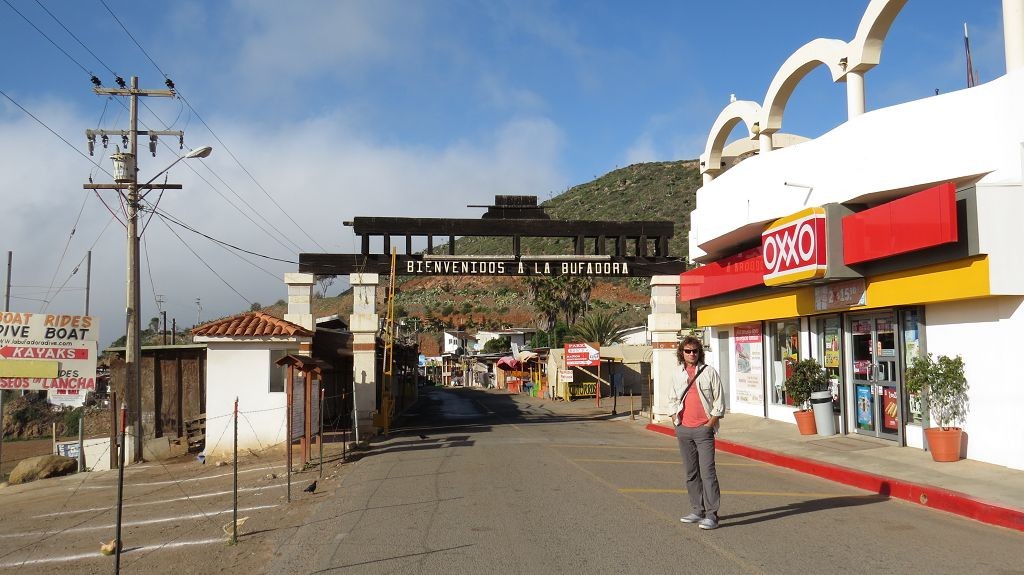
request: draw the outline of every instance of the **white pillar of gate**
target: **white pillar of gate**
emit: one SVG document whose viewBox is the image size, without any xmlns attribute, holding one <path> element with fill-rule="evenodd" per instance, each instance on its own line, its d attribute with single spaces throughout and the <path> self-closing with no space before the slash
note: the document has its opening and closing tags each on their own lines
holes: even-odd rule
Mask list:
<svg viewBox="0 0 1024 575">
<path fill-rule="evenodd" d="M 376 336 L 379 326 L 379 317 L 376 313 L 376 289 L 379 282 L 379 273 L 354 273 L 349 275 L 349 280 L 353 293 L 353 308 L 349 328 L 353 336 L 353 380 L 357 423 L 360 435 L 374 431 L 372 416 L 379 408 L 377 404 L 377 387 Z"/>
<path fill-rule="evenodd" d="M 681 315 L 677 310 L 679 275 L 663 275 L 651 277 L 651 313 L 648 317 L 648 329 L 651 335 L 653 392 L 652 403 L 652 421 L 663 422 L 670 420 L 667 405 L 672 388 L 672 375 L 678 364 L 676 352 L 681 324 Z"/>
</svg>

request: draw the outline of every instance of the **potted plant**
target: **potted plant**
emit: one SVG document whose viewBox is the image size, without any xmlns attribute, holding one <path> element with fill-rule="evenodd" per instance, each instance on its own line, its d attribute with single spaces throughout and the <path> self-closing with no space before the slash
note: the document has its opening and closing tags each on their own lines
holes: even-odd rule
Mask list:
<svg viewBox="0 0 1024 575">
<path fill-rule="evenodd" d="M 932 423 L 938 426 L 923 429 L 934 461 L 956 461 L 960 459 L 962 436 L 962 429 L 956 426 L 964 421 L 969 408 L 967 392 L 969 387 L 964 373 L 965 367 L 961 356 L 951 357 L 942 354 L 933 360 L 932 354 L 913 358 L 905 373 L 905 386 L 908 393 L 921 395 L 923 404 L 932 417 Z"/>
<path fill-rule="evenodd" d="M 804 359 L 794 364 L 791 374 L 784 382 L 784 388 L 787 395 L 798 408 L 794 413 L 801 434 L 808 435 L 818 433 L 816 422 L 815 412 L 810 409 L 809 405 L 813 392 L 829 391 L 829 382 L 826 372 L 816 359 Z M 834 424 L 832 424 L 831 405 L 828 404 L 828 422 L 834 434 Z M 829 402 L 832 397 L 829 393 Z"/>
</svg>

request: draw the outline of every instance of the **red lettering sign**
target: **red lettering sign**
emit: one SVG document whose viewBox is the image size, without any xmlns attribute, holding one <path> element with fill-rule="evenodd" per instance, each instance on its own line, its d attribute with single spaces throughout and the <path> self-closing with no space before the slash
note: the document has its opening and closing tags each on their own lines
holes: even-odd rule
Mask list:
<svg viewBox="0 0 1024 575">
<path fill-rule="evenodd" d="M 765 286 L 780 285 L 823 277 L 826 270 L 826 241 L 825 210 L 821 208 L 810 208 L 778 220 L 762 233 L 762 260 L 767 270 L 763 277 Z"/>
</svg>

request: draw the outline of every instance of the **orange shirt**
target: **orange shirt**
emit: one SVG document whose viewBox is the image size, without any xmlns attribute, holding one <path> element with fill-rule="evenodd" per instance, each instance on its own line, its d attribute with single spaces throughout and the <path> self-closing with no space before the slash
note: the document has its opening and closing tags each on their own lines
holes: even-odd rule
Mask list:
<svg viewBox="0 0 1024 575">
<path fill-rule="evenodd" d="M 680 420 L 682 425 L 686 427 L 693 428 L 699 427 L 708 423 L 710 419 L 706 413 L 700 397 L 697 383 L 694 381 L 687 392 L 683 404 L 683 408 L 680 413 Z M 692 378 L 696 372 L 695 366 L 686 366 L 685 370 L 689 378 Z"/>
</svg>

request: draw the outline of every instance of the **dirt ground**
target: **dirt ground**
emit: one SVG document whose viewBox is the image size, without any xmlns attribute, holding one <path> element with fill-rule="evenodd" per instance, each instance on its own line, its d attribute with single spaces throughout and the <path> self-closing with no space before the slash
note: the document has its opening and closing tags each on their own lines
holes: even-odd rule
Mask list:
<svg viewBox="0 0 1024 575">
<path fill-rule="evenodd" d="M 48 454 L 53 452 L 53 441 L 48 438 L 46 439 L 24 440 L 15 441 L 5 440 L 2 446 L 2 463 L 0 463 L 0 474 L 4 480 L 22 459 Z"/>
<path fill-rule="evenodd" d="M 200 463 L 194 454 L 165 461 L 129 465 L 125 471 L 122 512 L 122 539 L 124 546 L 120 561 L 121 572 L 152 574 L 263 573 L 269 560 L 300 526 L 317 501 L 330 495 L 340 482 L 343 445 L 339 443 L 326 443 L 322 478 L 318 466 L 291 474 L 291 502 L 288 498 L 287 475 L 284 451 L 240 458 L 238 469 L 238 517 L 243 519 L 237 543 L 231 546 L 225 528 L 230 529 L 232 513 L 232 465 L 212 460 Z M 118 470 L 77 474 L 14 486 L 0 486 L 0 571 L 24 574 L 63 572 L 84 573 L 111 573 L 115 557 L 100 554 L 100 545 L 115 538 Z M 49 452 L 50 440 L 4 443 L 4 460 L 36 451 Z M 317 488 L 312 494 L 302 490 L 317 479 Z"/>
</svg>

